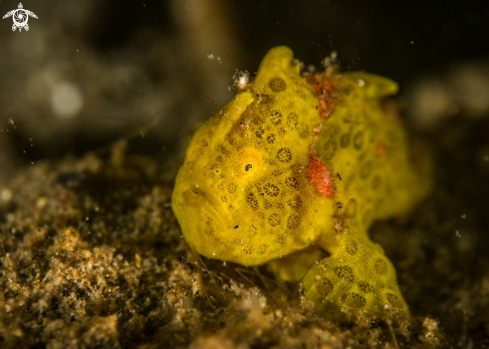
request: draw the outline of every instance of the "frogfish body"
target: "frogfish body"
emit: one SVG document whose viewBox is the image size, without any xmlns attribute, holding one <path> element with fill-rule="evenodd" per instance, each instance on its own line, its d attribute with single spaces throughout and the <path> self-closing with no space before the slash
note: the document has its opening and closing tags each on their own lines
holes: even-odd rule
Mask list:
<svg viewBox="0 0 489 349">
<path fill-rule="evenodd" d="M 187 242 L 206 257 L 252 266 L 270 262 L 277 276 L 285 280 L 302 282 L 305 296 L 315 303 L 317 311 L 324 316 L 339 320 L 346 311 L 360 311 L 373 317 L 383 317 L 394 311 L 409 319 L 409 311 L 397 285 L 395 269 L 380 246 L 369 239 L 367 231 L 373 221 L 402 214 L 410 210 L 428 191 L 428 170 L 412 157 L 400 120 L 383 105 L 383 98 L 396 92 L 398 86 L 390 80 L 361 72 L 339 73 L 330 70 L 322 73 L 300 73 L 300 65 L 288 47 L 275 47 L 266 54 L 255 78 L 196 132 L 188 148 L 185 161 L 178 174 L 172 200 L 172 206 Z"/>
</svg>

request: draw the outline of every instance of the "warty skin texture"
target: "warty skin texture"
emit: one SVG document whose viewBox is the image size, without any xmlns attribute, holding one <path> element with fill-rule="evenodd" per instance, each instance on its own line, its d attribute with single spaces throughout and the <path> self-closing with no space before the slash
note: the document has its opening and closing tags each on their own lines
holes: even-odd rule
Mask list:
<svg viewBox="0 0 489 349">
<path fill-rule="evenodd" d="M 397 85 L 390 80 L 370 74 L 353 72 L 340 74 L 332 70 L 322 73 L 301 75 L 298 62 L 288 47 L 276 47 L 268 52 L 261 64 L 255 79 L 250 83 L 196 132 L 189 146 L 185 161 L 178 174 L 172 200 L 172 205 L 186 240 L 201 254 L 207 257 L 252 266 L 260 265 L 270 261 L 277 276 L 285 280 L 302 282 L 306 298 L 314 302 L 319 313 L 334 319 L 342 319 L 347 311 L 361 311 L 368 316 L 383 317 L 394 311 L 409 319 L 408 308 L 398 288 L 395 270 L 380 246 L 369 239 L 367 231 L 373 220 L 389 218 L 407 212 L 425 195 L 429 187 L 429 167 L 426 160 L 413 161 L 401 122 L 382 105 L 383 97 L 396 93 Z"/>
</svg>

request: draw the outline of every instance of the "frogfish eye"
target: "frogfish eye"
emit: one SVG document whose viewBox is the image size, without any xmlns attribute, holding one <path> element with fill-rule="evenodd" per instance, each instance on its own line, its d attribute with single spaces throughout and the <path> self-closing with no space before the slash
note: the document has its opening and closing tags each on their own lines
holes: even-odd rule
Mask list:
<svg viewBox="0 0 489 349">
<path fill-rule="evenodd" d="M 263 164 L 262 158 L 260 152 L 256 148 L 252 147 L 247 147 L 235 153 L 230 160 L 231 164 L 232 172 L 237 179 L 248 179 L 254 176 L 262 170 Z"/>
</svg>

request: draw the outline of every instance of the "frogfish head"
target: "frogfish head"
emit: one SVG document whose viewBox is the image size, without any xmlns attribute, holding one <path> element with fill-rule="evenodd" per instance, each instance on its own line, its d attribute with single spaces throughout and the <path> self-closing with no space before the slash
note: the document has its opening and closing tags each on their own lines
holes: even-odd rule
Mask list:
<svg viewBox="0 0 489 349">
<path fill-rule="evenodd" d="M 310 158 L 309 150 L 314 138 L 314 129 L 320 121 L 317 108 L 317 97 L 314 91 L 299 73 L 299 62 L 293 58 L 291 50 L 285 47 L 277 47 L 267 54 L 261 64 L 257 76 L 246 88 L 214 115 L 196 132 L 188 148 L 185 161 L 178 174 L 172 200 L 172 206 L 187 242 L 201 254 L 208 257 L 248 265 L 258 265 L 313 245 L 323 230 L 332 228 L 333 200 L 318 195 L 306 174 Z"/>
</svg>

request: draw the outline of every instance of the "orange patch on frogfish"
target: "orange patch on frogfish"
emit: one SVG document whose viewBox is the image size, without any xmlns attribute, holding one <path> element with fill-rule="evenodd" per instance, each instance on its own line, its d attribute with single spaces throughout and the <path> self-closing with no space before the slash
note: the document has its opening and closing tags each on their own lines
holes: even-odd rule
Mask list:
<svg viewBox="0 0 489 349">
<path fill-rule="evenodd" d="M 378 157 L 381 157 L 385 155 L 386 151 L 386 146 L 384 142 L 382 141 L 378 141 L 375 149 L 377 158 Z"/>
<path fill-rule="evenodd" d="M 331 79 L 330 80 L 326 74 L 315 74 L 307 78 L 307 82 L 311 85 L 316 92 L 318 96 L 319 108 L 319 114 L 321 118 L 326 119 L 330 117 L 334 111 L 337 97 L 336 85 L 335 80 Z"/>
<path fill-rule="evenodd" d="M 311 184 L 315 187 L 316 191 L 319 196 L 324 197 L 333 198 L 334 194 L 334 177 L 332 173 L 327 164 L 315 155 L 313 150 L 311 146 L 310 161 L 307 170 L 307 176 Z"/>
</svg>

